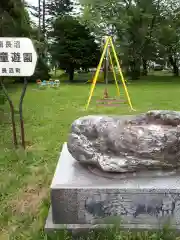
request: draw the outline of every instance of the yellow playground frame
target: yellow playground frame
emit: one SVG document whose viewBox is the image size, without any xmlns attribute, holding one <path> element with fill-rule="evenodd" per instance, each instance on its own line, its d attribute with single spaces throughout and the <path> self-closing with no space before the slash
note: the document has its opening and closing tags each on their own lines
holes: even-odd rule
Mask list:
<svg viewBox="0 0 180 240">
<path fill-rule="evenodd" d="M 96 84 L 99 74 L 106 52 L 109 58 L 113 74 L 113 75 L 115 82 L 117 90 L 117 95 L 120 96 L 120 91 L 116 75 L 115 70 L 113 64 L 112 58 L 110 50 L 110 46 L 111 48 L 113 53 L 118 69 L 121 79 L 126 95 L 128 101 L 129 107 L 130 105 L 131 110 L 135 111 L 135 110 L 132 105 L 131 101 L 125 81 L 121 68 L 117 55 L 115 49 L 112 39 L 110 36 L 108 36 L 104 46 L 103 52 L 95 74 L 93 79 L 92 83 L 88 100 L 86 106 L 86 110 L 87 110 L 91 101 L 92 97 Z"/>
</svg>

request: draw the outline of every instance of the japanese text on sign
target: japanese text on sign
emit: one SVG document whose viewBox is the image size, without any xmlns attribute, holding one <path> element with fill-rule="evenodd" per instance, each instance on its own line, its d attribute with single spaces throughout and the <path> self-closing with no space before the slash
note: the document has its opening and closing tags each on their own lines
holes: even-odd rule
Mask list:
<svg viewBox="0 0 180 240">
<path fill-rule="evenodd" d="M 37 55 L 35 51 L 32 43 L 30 39 L 26 38 L 0 38 L 0 76 L 29 76 L 33 75 L 35 68 L 37 60 Z"/>
</svg>

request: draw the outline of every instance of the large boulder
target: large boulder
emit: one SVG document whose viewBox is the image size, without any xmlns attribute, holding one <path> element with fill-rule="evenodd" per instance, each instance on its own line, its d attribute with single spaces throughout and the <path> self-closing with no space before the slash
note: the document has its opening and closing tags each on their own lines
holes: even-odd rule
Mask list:
<svg viewBox="0 0 180 240">
<path fill-rule="evenodd" d="M 143 170 L 158 170 L 177 169 L 180 165 L 180 112 L 159 110 L 157 111 L 150 111 L 144 114 L 137 116 L 86 116 L 78 119 L 73 122 L 67 145 L 69 151 L 74 158 L 78 161 L 85 164 L 93 164 L 104 171 L 109 172 L 133 172 Z"/>
</svg>

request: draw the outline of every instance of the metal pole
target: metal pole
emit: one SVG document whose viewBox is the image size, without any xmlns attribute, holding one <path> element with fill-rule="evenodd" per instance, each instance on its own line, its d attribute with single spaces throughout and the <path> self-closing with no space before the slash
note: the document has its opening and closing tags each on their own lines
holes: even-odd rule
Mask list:
<svg viewBox="0 0 180 240">
<path fill-rule="evenodd" d="M 25 135 L 24 126 L 23 111 L 23 102 L 24 98 L 27 88 L 27 86 L 28 82 L 26 76 L 24 79 L 24 84 L 21 95 L 19 105 L 19 111 L 20 121 L 21 137 L 21 143 L 23 148 L 25 149 L 26 145 L 25 147 Z"/>
<path fill-rule="evenodd" d="M 0 84 L 5 95 L 6 96 L 9 103 L 11 114 L 12 131 L 13 135 L 13 140 L 15 148 L 17 148 L 18 144 L 17 137 L 16 127 L 15 116 L 14 105 L 10 97 L 9 96 L 4 84 L 3 79 L 4 81 L 4 77 L 3 77 L 1 78 L 0 79 Z"/>
<path fill-rule="evenodd" d="M 108 56 L 109 48 L 109 44 L 106 51 L 106 57 L 105 62 L 106 60 L 105 69 L 105 73 L 106 71 L 105 77 L 106 75 L 105 82 L 107 86 L 108 84 L 108 76 L 109 62 Z"/>
<path fill-rule="evenodd" d="M 99 75 L 100 70 L 103 63 L 103 59 L 104 59 L 107 47 L 107 46 L 109 43 L 109 38 L 104 47 L 104 48 L 101 58 L 96 71 L 93 81 L 92 86 L 90 92 L 90 93 L 86 107 L 86 111 L 88 109 L 92 96 L 96 83 L 97 79 Z"/>
<path fill-rule="evenodd" d="M 45 24 L 46 18 L 45 19 L 46 9 L 46 0 L 43 0 L 43 31 L 44 37 L 45 39 L 46 28 Z"/>
<path fill-rule="evenodd" d="M 109 49 L 109 43 L 106 50 L 105 61 L 105 70 L 104 68 L 105 76 L 105 81 L 106 87 L 104 93 L 104 98 L 108 98 L 108 88 L 107 90 L 108 86 L 108 76 L 109 62 L 109 55 L 108 57 Z M 105 42 L 107 42 L 109 37 L 107 35 L 105 38 Z"/>
</svg>

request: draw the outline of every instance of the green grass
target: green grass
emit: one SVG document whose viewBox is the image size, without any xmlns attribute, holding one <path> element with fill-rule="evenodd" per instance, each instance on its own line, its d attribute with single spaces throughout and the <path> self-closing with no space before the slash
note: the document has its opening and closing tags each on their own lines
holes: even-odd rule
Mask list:
<svg viewBox="0 0 180 240">
<path fill-rule="evenodd" d="M 56 165 L 62 144 L 67 140 L 67 136 L 71 123 L 77 118 L 89 114 L 136 114 L 153 109 L 165 109 L 180 110 L 180 79 L 166 78 L 148 78 L 144 81 L 134 82 L 128 85 L 132 103 L 137 112 L 131 112 L 127 105 L 122 105 L 117 108 L 100 108 L 96 107 L 95 100 L 103 96 L 104 85 L 98 85 L 95 90 L 94 96 L 88 111 L 85 111 L 85 106 L 88 96 L 90 85 L 84 84 L 80 85 L 76 84 L 70 85 L 66 84 L 62 84 L 59 89 L 54 89 L 48 88 L 44 90 L 39 90 L 35 84 L 29 85 L 24 103 L 24 116 L 27 147 L 25 152 L 21 149 L 13 150 L 10 121 L 10 117 L 8 104 L 1 106 L 0 115 L 0 207 L 0 239 L 24 240 L 31 239 L 35 240 L 48 239 L 70 239 L 69 235 L 65 232 L 60 233 L 48 236 L 42 231 L 49 207 L 49 188 Z M 164 238 L 152 233 L 144 233 L 136 237 L 136 233 L 131 237 L 131 233 L 121 233 L 110 232 L 106 233 L 99 233 L 99 239 L 125 239 L 134 240 L 149 239 L 153 240 L 158 239 L 169 239 L 173 240 L 173 236 Z M 9 91 L 17 109 L 21 89 L 21 85 L 15 85 Z M 114 85 L 109 85 L 109 92 L 112 97 L 117 93 Z M 90 239 L 98 239 L 93 232 Z M 16 115 L 17 127 L 19 131 L 18 115 Z M 122 89 L 122 98 L 125 96 Z M 163 236 L 171 234 L 169 232 Z M 104 237 L 109 234 L 108 238 Z"/>
</svg>

